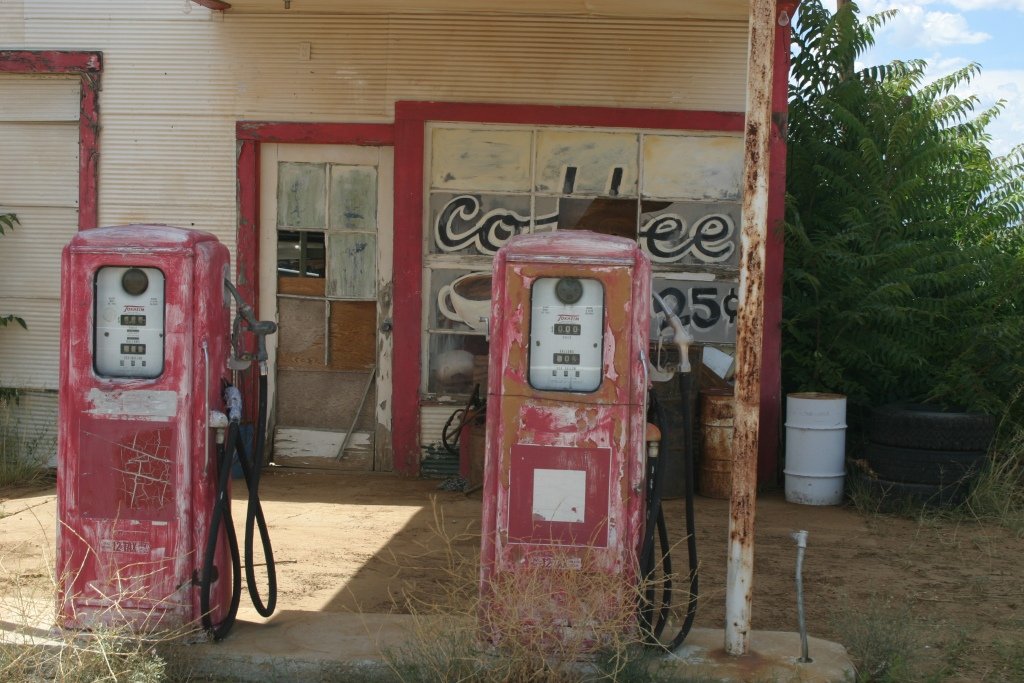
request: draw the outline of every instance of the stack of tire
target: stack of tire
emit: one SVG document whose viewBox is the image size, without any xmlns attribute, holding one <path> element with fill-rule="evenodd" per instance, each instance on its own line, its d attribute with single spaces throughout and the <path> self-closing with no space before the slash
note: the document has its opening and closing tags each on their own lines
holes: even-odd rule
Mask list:
<svg viewBox="0 0 1024 683">
<path fill-rule="evenodd" d="M 910 403 L 896 403 L 874 409 L 867 426 L 868 442 L 864 456 L 874 476 L 865 479 L 869 490 L 885 509 L 908 503 L 937 507 L 954 507 L 966 499 L 972 482 L 984 464 L 995 430 L 995 418 L 983 414 L 944 410 L 935 406 Z"/>
</svg>

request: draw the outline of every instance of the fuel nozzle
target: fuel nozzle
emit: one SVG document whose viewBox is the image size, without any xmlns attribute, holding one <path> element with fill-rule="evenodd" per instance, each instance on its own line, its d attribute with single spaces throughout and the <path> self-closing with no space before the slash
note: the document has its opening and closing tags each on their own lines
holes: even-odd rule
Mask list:
<svg viewBox="0 0 1024 683">
<path fill-rule="evenodd" d="M 232 343 L 233 357 L 229 363 L 233 369 L 243 369 L 247 367 L 250 361 L 255 360 L 259 363 L 261 374 L 265 375 L 268 371 L 267 365 L 268 355 L 266 344 L 266 337 L 277 332 L 277 323 L 267 320 L 261 321 L 257 319 L 253 308 L 243 299 L 238 291 L 229 280 L 225 279 L 224 284 L 234 299 L 237 305 L 238 313 L 233 324 L 232 337 Z M 257 336 L 257 350 L 255 354 L 242 351 L 240 343 L 241 324 L 243 320 L 251 333 Z"/>
<path fill-rule="evenodd" d="M 691 372 L 691 368 L 689 360 L 689 347 L 693 340 L 692 336 L 687 332 L 678 316 L 673 309 L 669 307 L 661 296 L 656 291 L 651 294 L 658 303 L 667 319 L 670 326 L 673 332 L 673 342 L 677 347 L 680 355 L 678 371 L 682 373 L 687 373 Z"/>
</svg>

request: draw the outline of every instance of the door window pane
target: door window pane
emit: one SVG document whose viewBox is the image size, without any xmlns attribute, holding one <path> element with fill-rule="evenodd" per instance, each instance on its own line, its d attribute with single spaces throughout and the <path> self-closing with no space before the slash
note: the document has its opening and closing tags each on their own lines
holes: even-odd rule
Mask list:
<svg viewBox="0 0 1024 683">
<path fill-rule="evenodd" d="M 337 233 L 330 236 L 328 248 L 330 264 L 327 287 L 327 296 L 332 298 L 353 299 L 376 299 L 376 293 L 376 236 L 368 233 Z"/>
<path fill-rule="evenodd" d="M 321 278 L 325 277 L 325 243 L 324 234 L 320 232 L 305 232 L 281 230 L 278 234 L 278 277 L 300 277 Z"/>
<path fill-rule="evenodd" d="M 326 225 L 325 214 L 326 192 L 326 168 L 325 164 L 301 163 L 279 163 L 278 168 L 278 228 L 289 228 L 324 229 Z"/>
<path fill-rule="evenodd" d="M 354 166 L 334 165 L 331 169 L 330 228 L 369 231 L 376 231 L 377 200 L 377 177 L 376 168 L 369 166 Z"/>
</svg>

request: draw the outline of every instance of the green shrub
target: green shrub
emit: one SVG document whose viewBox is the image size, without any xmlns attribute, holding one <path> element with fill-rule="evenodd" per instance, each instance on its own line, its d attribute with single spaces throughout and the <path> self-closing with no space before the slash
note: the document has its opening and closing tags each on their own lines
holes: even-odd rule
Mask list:
<svg viewBox="0 0 1024 683">
<path fill-rule="evenodd" d="M 900 399 L 926 400 L 1000 414 L 1024 379 L 1024 289 L 1019 284 L 1024 273 L 1022 217 L 1024 213 L 1024 146 L 999 159 L 989 153 L 985 128 L 1003 105 L 979 111 L 976 98 L 955 96 L 954 90 L 978 74 L 975 64 L 930 83 L 925 81 L 924 61 L 900 62 L 854 70 L 850 67 L 874 41 L 873 32 L 892 16 L 892 11 L 861 20 L 853 3 L 832 14 L 817 0 L 801 3 L 790 86 L 783 342 L 783 369 L 785 390 L 830 390 L 847 394 L 854 425 L 866 407 Z"/>
</svg>

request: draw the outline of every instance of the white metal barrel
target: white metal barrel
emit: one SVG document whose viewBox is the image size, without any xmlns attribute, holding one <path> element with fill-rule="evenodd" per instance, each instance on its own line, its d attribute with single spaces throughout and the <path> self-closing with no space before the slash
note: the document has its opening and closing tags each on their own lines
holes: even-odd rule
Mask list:
<svg viewBox="0 0 1024 683">
<path fill-rule="evenodd" d="M 845 466 L 846 397 L 840 394 L 807 392 L 787 394 L 786 448 L 785 453 L 785 497 L 788 502 L 811 505 L 834 505 L 842 503 Z"/>
</svg>

